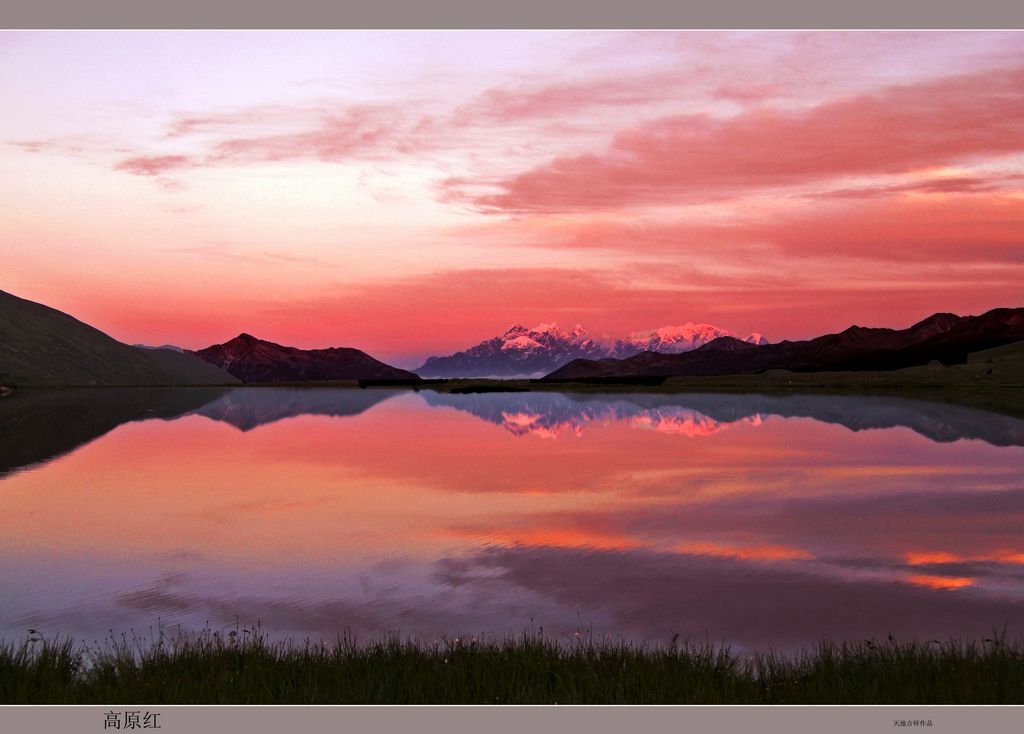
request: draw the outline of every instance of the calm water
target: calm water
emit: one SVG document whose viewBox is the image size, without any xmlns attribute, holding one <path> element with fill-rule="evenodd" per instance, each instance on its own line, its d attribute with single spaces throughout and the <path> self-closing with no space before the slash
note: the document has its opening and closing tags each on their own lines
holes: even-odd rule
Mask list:
<svg viewBox="0 0 1024 734">
<path fill-rule="evenodd" d="M 1024 421 L 960 407 L 896 399 L 816 396 L 487 394 L 447 395 L 427 391 L 257 389 L 37 392 L 0 399 L 0 637 L 22 639 L 28 627 L 92 639 L 156 626 L 227 629 L 258 622 L 275 635 L 332 639 L 348 627 L 361 639 L 395 630 L 431 641 L 441 634 L 501 635 L 533 626 L 570 637 L 583 623 L 597 634 L 651 640 L 725 638 L 740 648 L 793 648 L 822 639 L 982 637 L 1006 625 L 1012 637 L 1024 631 Z"/>
</svg>

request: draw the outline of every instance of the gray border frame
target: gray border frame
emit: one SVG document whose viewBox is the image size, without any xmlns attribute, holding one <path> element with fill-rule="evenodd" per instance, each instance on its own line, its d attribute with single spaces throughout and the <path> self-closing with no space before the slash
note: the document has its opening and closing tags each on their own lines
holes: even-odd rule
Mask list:
<svg viewBox="0 0 1024 734">
<path fill-rule="evenodd" d="M 661 28 L 716 29 L 736 28 L 759 29 L 935 29 L 1024 28 L 1024 3 L 1005 0 L 846 0 L 840 2 L 821 0 L 516 0 L 300 0 L 49 0 L 10 0 L 0 16 L 0 27 L 11 29 L 130 29 L 153 28 L 190 29 L 295 29 L 314 28 L 383 29 L 649 29 Z"/>
<path fill-rule="evenodd" d="M 7 707 L 0 710 L 0 721 L 7 732 L 102 732 L 106 711 L 159 712 L 160 734 L 223 734 L 234 731 L 261 734 L 332 731 L 348 733 L 411 732 L 418 734 L 521 734 L 525 731 L 544 732 L 582 731 L 588 734 L 611 734 L 657 732 L 688 734 L 695 732 L 742 732 L 751 734 L 807 732 L 849 734 L 912 730 L 930 734 L 978 732 L 989 734 L 1015 734 L 1021 730 L 1021 707 L 937 706 L 583 706 L 530 706 L 508 707 L 468 706 L 336 706 L 248 706 L 132 706 L 69 706 Z M 932 720 L 933 726 L 894 727 L 894 720 Z"/>
<path fill-rule="evenodd" d="M 730 29 L 1024 29 L 1024 2 L 1007 0 L 848 0 L 842 4 L 813 0 L 722 0 L 690 5 L 669 0 L 505 0 L 497 4 L 481 0 L 381 0 L 355 4 L 326 0 L 85 0 L 15 0 L 0 13 L 0 27 L 8 29 L 292 29 L 315 28 L 360 29 Z M 627 730 L 682 732 L 742 731 L 753 732 L 825 731 L 836 734 L 889 731 L 898 719 L 932 719 L 934 734 L 983 730 L 988 734 L 1014 733 L 1024 728 L 1023 707 L 930 706 L 630 707 L 402 707 L 0 706 L 0 729 L 12 732 L 102 732 L 105 711 L 139 709 L 161 713 L 162 732 L 197 734 L 243 731 L 259 734 L 285 731 L 408 732 L 520 734 L 526 728 L 543 731 L 583 728 L 590 734 Z"/>
</svg>

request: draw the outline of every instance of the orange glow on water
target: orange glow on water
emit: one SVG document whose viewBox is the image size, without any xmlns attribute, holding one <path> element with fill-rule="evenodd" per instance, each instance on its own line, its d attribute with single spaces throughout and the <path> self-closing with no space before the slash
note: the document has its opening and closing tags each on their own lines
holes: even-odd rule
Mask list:
<svg viewBox="0 0 1024 734">
<path fill-rule="evenodd" d="M 905 554 L 905 561 L 911 565 L 922 565 L 975 562 L 991 562 L 1015 564 L 1024 564 L 1024 553 L 1010 550 L 999 549 L 978 554 L 962 555 L 943 551 L 931 552 L 912 552 Z"/>
<path fill-rule="evenodd" d="M 969 577 L 952 577 L 929 575 L 913 575 L 905 578 L 908 582 L 914 585 L 937 590 L 955 590 L 971 586 L 975 583 L 976 579 Z"/>
<path fill-rule="evenodd" d="M 782 546 L 735 546 L 709 542 L 696 541 L 683 543 L 673 547 L 676 552 L 687 554 L 707 555 L 716 557 L 758 561 L 798 560 L 807 560 L 813 557 L 809 552 L 800 549 Z"/>
</svg>

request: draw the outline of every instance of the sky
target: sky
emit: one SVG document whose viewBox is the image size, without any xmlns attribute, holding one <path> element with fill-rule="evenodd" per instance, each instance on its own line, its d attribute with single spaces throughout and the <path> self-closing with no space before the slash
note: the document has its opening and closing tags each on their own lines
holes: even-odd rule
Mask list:
<svg viewBox="0 0 1024 734">
<path fill-rule="evenodd" d="M 1024 32 L 328 32 L 0 32 L 0 289 L 61 309 L 125 342 L 201 348 L 244 333 L 298 347 L 354 346 L 400 366 L 417 366 L 427 355 L 452 353 L 522 323 L 582 324 L 596 340 L 693 320 L 775 340 L 807 338 L 855 325 L 903 328 L 937 311 L 971 314 L 1024 302 Z"/>
</svg>

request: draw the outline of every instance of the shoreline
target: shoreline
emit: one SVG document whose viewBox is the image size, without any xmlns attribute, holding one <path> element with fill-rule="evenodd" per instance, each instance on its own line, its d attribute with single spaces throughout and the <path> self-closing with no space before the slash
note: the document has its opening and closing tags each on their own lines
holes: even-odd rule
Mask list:
<svg viewBox="0 0 1024 734">
<path fill-rule="evenodd" d="M 901 398 L 969 407 L 1012 417 L 1024 418 L 1024 384 L 1002 384 L 881 381 L 877 383 L 866 381 L 829 382 L 809 374 L 786 373 L 766 378 L 760 374 L 706 378 L 670 377 L 656 385 L 625 381 L 576 381 L 554 382 L 525 379 L 457 378 L 426 383 L 361 384 L 357 381 L 321 381 L 231 385 L 41 386 L 0 386 L 0 399 L 26 394 L 55 391 L 199 390 L 327 389 L 355 390 L 397 389 L 418 392 L 423 390 L 449 394 L 515 393 L 620 394 L 647 394 L 662 395 L 702 393 L 766 395 L 821 395 Z"/>
</svg>

